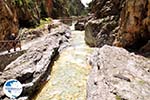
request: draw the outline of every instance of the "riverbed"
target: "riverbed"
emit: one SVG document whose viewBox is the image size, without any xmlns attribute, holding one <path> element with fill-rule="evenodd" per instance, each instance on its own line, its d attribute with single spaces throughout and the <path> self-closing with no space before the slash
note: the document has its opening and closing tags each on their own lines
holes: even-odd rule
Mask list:
<svg viewBox="0 0 150 100">
<path fill-rule="evenodd" d="M 50 79 L 43 88 L 38 94 L 36 98 L 33 100 L 85 100 L 86 98 L 86 83 L 91 66 L 87 63 L 87 56 L 92 53 L 93 49 L 86 45 L 85 41 L 84 40 L 84 31 L 72 31 L 72 35 L 70 40 L 71 46 L 63 50 L 59 57 L 57 61 L 55 61 L 50 74 Z"/>
</svg>

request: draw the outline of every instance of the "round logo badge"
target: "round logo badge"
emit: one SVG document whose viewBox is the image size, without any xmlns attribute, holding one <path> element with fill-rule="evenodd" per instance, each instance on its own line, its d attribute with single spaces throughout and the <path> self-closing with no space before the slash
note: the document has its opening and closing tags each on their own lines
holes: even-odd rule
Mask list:
<svg viewBox="0 0 150 100">
<path fill-rule="evenodd" d="M 14 98 L 15 99 L 16 98 L 21 94 L 23 89 L 22 85 L 18 80 L 14 79 L 9 79 L 11 80 L 6 81 L 3 87 L 3 90 L 7 97 L 8 96 L 10 98 Z"/>
</svg>

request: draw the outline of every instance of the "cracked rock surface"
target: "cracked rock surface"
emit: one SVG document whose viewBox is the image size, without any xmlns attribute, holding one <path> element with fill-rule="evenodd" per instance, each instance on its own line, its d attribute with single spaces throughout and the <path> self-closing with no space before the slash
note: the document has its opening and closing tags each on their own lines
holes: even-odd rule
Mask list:
<svg viewBox="0 0 150 100">
<path fill-rule="evenodd" d="M 139 55 L 136 55 L 132 53 L 130 53 L 124 49 L 123 48 L 113 47 L 105 45 L 102 48 L 95 50 L 94 54 L 88 59 L 93 68 L 89 76 L 87 89 L 87 100 L 149 100 L 150 98 L 150 60 Z"/>
<path fill-rule="evenodd" d="M 60 27 L 53 32 L 49 34 L 46 36 L 41 37 L 41 39 L 37 42 L 32 44 L 30 48 L 21 56 L 7 66 L 6 67 L 3 71 L 0 76 L 0 99 L 4 100 L 8 100 L 8 99 L 4 94 L 2 90 L 3 86 L 3 85 L 7 80 L 12 79 L 16 79 L 20 81 L 23 85 L 23 92 L 19 98 L 16 100 L 31 100 L 30 98 L 35 92 L 37 90 L 46 82 L 52 66 L 50 65 L 52 64 L 54 59 L 59 53 L 62 49 L 69 45 L 68 40 L 70 36 L 70 32 L 69 28 L 64 25 L 61 25 Z"/>
</svg>

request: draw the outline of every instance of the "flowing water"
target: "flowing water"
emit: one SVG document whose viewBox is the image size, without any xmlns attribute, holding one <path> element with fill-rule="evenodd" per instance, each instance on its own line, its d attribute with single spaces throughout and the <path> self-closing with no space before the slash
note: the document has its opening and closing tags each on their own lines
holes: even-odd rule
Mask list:
<svg viewBox="0 0 150 100">
<path fill-rule="evenodd" d="M 85 44 L 84 37 L 84 31 L 72 31 L 72 37 L 70 41 L 71 42 L 71 46 L 63 50 L 59 57 L 57 61 L 55 61 L 50 74 L 50 79 L 43 88 L 34 100 L 85 100 L 86 98 L 86 83 L 89 72 L 91 68 L 90 64 L 89 66 L 86 60 L 87 56 L 92 53 L 93 49 L 89 47 Z"/>
</svg>

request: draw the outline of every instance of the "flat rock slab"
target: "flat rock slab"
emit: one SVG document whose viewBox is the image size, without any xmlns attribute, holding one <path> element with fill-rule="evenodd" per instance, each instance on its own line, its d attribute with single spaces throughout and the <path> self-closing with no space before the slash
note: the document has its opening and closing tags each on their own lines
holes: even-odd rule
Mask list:
<svg viewBox="0 0 150 100">
<path fill-rule="evenodd" d="M 124 49 L 123 48 L 113 47 L 105 45 L 101 48 L 96 50 L 93 55 L 89 58 L 89 62 L 93 67 L 93 68 L 89 76 L 88 82 L 87 93 L 87 100 L 150 100 L 150 59 L 145 58 L 141 56 L 130 53 Z"/>
<path fill-rule="evenodd" d="M 40 37 L 45 39 L 42 39 L 38 42 L 32 45 L 26 52 L 26 53 L 21 56 L 14 61 L 6 67 L 3 71 L 0 76 L 0 99 L 4 100 L 8 100 L 7 99 L 2 90 L 2 89 L 4 82 L 10 79 L 18 79 L 23 85 L 23 92 L 19 98 L 17 99 L 20 100 L 28 100 L 30 96 L 32 96 L 36 90 L 38 90 L 47 79 L 49 74 L 50 74 L 51 67 L 50 65 L 53 61 L 56 56 L 59 55 L 60 49 L 62 50 L 63 47 L 67 46 L 69 36 L 70 32 L 68 28 L 63 26 L 61 27 L 60 27 L 53 32 L 44 37 Z"/>
</svg>

